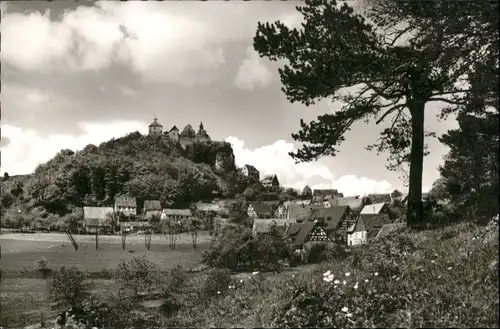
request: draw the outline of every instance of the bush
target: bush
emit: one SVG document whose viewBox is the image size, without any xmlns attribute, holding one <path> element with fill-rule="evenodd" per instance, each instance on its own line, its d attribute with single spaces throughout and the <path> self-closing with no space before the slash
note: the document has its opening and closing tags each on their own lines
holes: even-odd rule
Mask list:
<svg viewBox="0 0 500 329">
<path fill-rule="evenodd" d="M 313 244 L 309 249 L 306 254 L 306 258 L 308 263 L 319 263 L 325 261 L 327 258 L 327 245 L 323 243 L 319 244 Z"/>
<path fill-rule="evenodd" d="M 214 269 L 209 272 L 204 281 L 202 288 L 200 292 L 200 300 L 208 301 L 213 298 L 224 294 L 229 288 L 231 281 L 231 271 L 227 269 Z"/>
<path fill-rule="evenodd" d="M 202 259 L 203 263 L 209 266 L 219 268 L 226 268 L 232 270 L 275 270 L 281 268 L 281 261 L 290 258 L 291 254 L 291 249 L 288 243 L 279 236 L 273 233 L 259 235 L 255 237 L 250 229 L 240 226 L 225 227 L 207 252 L 203 254 Z"/>
<path fill-rule="evenodd" d="M 43 256 L 40 260 L 36 261 L 35 265 L 35 269 L 44 279 L 48 277 L 52 272 L 52 270 L 48 268 L 48 262 L 46 258 L 44 257 Z"/>
<path fill-rule="evenodd" d="M 126 263 L 123 259 L 118 266 L 115 273 L 115 282 L 120 293 L 125 297 L 130 297 L 137 299 L 140 293 L 149 293 L 158 288 L 159 288 L 160 278 L 160 271 L 158 266 L 144 257 L 135 257 Z"/>
<path fill-rule="evenodd" d="M 57 307 L 77 307 L 88 295 L 89 284 L 85 282 L 87 278 L 87 274 L 81 270 L 75 267 L 69 268 L 63 267 L 53 272 L 52 278 L 48 283 L 48 293 L 51 300 L 57 303 Z"/>
</svg>

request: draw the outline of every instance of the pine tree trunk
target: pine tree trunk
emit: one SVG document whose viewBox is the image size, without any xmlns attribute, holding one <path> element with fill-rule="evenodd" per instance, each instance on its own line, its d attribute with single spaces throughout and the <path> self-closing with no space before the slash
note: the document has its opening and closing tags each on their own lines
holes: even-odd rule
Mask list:
<svg viewBox="0 0 500 329">
<path fill-rule="evenodd" d="M 409 191 L 407 205 L 407 222 L 409 226 L 416 226 L 423 221 L 422 192 L 423 161 L 424 155 L 424 116 L 425 102 L 415 101 L 410 105 L 412 132 L 411 153 L 410 160 Z"/>
</svg>

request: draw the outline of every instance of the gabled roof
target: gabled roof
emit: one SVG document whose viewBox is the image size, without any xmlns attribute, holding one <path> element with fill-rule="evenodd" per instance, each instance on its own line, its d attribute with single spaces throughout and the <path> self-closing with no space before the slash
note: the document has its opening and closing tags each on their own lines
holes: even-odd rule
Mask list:
<svg viewBox="0 0 500 329">
<path fill-rule="evenodd" d="M 148 200 L 144 201 L 144 210 L 146 211 L 150 211 L 157 210 L 161 211 L 162 209 L 160 201 L 156 200 Z"/>
<path fill-rule="evenodd" d="M 177 131 L 178 133 L 179 129 L 174 125 L 169 131 L 169 133 L 173 131 Z"/>
<path fill-rule="evenodd" d="M 199 202 L 195 204 L 196 209 L 200 211 L 208 211 L 219 212 L 221 211 L 221 207 L 218 205 L 214 203 L 205 203 Z"/>
<path fill-rule="evenodd" d="M 403 223 L 390 223 L 392 224 L 387 224 L 382 227 L 379 231 L 375 238 L 376 239 L 380 239 L 385 237 L 396 231 L 405 227 L 405 224 Z"/>
<path fill-rule="evenodd" d="M 332 195 L 336 195 L 338 192 L 338 190 L 336 189 L 316 189 L 313 191 L 313 195 L 316 196 Z"/>
<path fill-rule="evenodd" d="M 361 214 L 360 217 L 362 217 L 365 226 L 368 231 L 372 231 L 380 229 L 383 226 L 391 223 L 389 215 L 385 214 Z"/>
<path fill-rule="evenodd" d="M 171 216 L 183 216 L 188 217 L 192 216 L 191 211 L 190 209 L 172 209 L 166 208 L 162 210 L 162 215 Z"/>
<path fill-rule="evenodd" d="M 114 209 L 111 207 L 83 207 L 84 219 L 84 224 L 87 226 L 102 226 L 104 221 L 106 220 L 107 216 L 114 213 Z"/>
<path fill-rule="evenodd" d="M 196 134 L 194 128 L 189 124 L 185 126 L 185 127 L 181 133 L 181 137 L 191 137 L 191 138 L 195 137 Z"/>
<path fill-rule="evenodd" d="M 274 219 L 254 219 L 252 231 L 255 233 L 253 234 L 260 233 L 268 233 L 271 231 L 271 227 L 277 227 L 281 226 L 285 227 L 289 224 L 289 220 L 276 218 L 272 218 Z"/>
<path fill-rule="evenodd" d="M 383 194 L 368 194 L 367 198 L 368 197 L 372 203 L 390 203 L 391 201 L 391 197 L 389 193 L 385 193 Z"/>
<path fill-rule="evenodd" d="M 293 202 L 294 204 L 301 205 L 310 205 L 312 201 L 313 200 L 297 200 Z"/>
<path fill-rule="evenodd" d="M 379 214 L 384 206 L 387 204 L 385 203 L 375 203 L 377 204 L 365 205 L 363 208 L 360 213 L 363 214 Z"/>
<path fill-rule="evenodd" d="M 366 226 L 365 228 L 364 222 L 361 216 L 359 216 L 357 222 L 355 223 L 349 227 L 347 232 L 349 233 L 360 232 L 366 231 Z"/>
<path fill-rule="evenodd" d="M 309 220 L 311 217 L 311 211 L 313 207 L 309 205 L 305 205 L 289 204 L 288 209 L 288 216 L 290 219 L 299 220 L 297 221 Z"/>
<path fill-rule="evenodd" d="M 137 207 L 136 199 L 132 197 L 124 196 L 117 196 L 115 199 L 115 206 L 122 207 Z"/>
<path fill-rule="evenodd" d="M 274 175 L 268 175 L 264 176 L 264 178 L 260 181 L 263 183 L 268 183 L 266 182 L 273 183 L 271 182 L 275 179 L 277 179 L 277 175 L 273 174 Z"/>
<path fill-rule="evenodd" d="M 317 223 L 309 222 L 303 223 L 294 223 L 289 226 L 285 233 L 285 236 L 290 237 L 292 245 L 297 246 L 301 246 L 307 239 L 315 227 Z"/>
<path fill-rule="evenodd" d="M 340 206 L 348 206 L 353 210 L 357 210 L 362 208 L 363 204 L 363 200 L 361 197 L 357 196 L 353 196 L 351 197 L 339 197 L 337 200 L 337 205 Z"/>
<path fill-rule="evenodd" d="M 271 216 L 273 212 L 273 208 L 272 205 L 266 203 L 260 202 L 256 202 L 258 203 L 253 203 L 248 206 L 250 207 L 251 205 L 258 216 L 264 215 L 265 216 Z"/>
<path fill-rule="evenodd" d="M 303 188 L 302 193 L 303 195 L 308 194 L 312 194 L 312 189 L 308 186 L 307 185 Z"/>
<path fill-rule="evenodd" d="M 256 167 L 253 166 L 248 164 L 245 164 L 244 167 L 246 167 L 249 172 L 258 172 L 258 169 L 257 171 Z"/>
<path fill-rule="evenodd" d="M 312 212 L 312 219 L 323 219 L 324 223 L 324 230 L 329 231 L 337 229 L 338 226 L 347 213 L 351 210 L 349 206 L 336 206 L 332 207 L 314 209 Z"/>
</svg>

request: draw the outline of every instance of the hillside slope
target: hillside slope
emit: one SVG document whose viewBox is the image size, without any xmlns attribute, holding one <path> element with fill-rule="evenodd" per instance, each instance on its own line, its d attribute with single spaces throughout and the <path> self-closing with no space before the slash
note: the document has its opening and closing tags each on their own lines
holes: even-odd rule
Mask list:
<svg viewBox="0 0 500 329">
<path fill-rule="evenodd" d="M 128 194 L 137 198 L 140 206 L 145 199 L 159 199 L 164 206 L 181 207 L 188 207 L 192 202 L 213 200 L 214 196 L 230 197 L 243 191 L 234 191 L 233 182 L 239 174 L 234 165 L 234 155 L 230 144 L 225 142 L 214 142 L 194 143 L 183 148 L 180 144 L 174 143 L 165 135 L 155 138 L 135 132 L 123 137 L 105 142 L 98 146 L 88 145 L 82 151 L 62 150 L 52 159 L 36 168 L 35 172 L 15 182 L 10 178 L 2 182 L 2 202 L 7 210 L 15 205 L 25 210 L 38 208 L 42 211 L 63 216 L 84 205 L 97 206 L 113 205 L 115 195 Z"/>
</svg>

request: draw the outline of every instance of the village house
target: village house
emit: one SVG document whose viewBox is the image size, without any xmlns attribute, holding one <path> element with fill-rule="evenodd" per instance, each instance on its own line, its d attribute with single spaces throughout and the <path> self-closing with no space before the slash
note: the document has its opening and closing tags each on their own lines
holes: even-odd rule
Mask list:
<svg viewBox="0 0 500 329">
<path fill-rule="evenodd" d="M 280 202 L 277 206 L 274 207 L 272 216 L 275 218 L 281 218 L 286 219 L 287 217 L 287 206 L 286 208 L 284 202 Z"/>
<path fill-rule="evenodd" d="M 114 210 L 116 213 L 120 213 L 128 217 L 137 215 L 137 203 L 135 198 L 127 196 L 117 196 L 115 199 L 115 205 Z"/>
<path fill-rule="evenodd" d="M 311 220 L 310 219 L 311 211 L 312 207 L 310 205 L 290 204 L 289 203 L 287 210 L 287 219 L 292 219 L 298 223 Z"/>
<path fill-rule="evenodd" d="M 361 211 L 360 214 L 389 214 L 389 208 L 387 203 L 375 203 L 377 204 L 373 204 L 365 205 Z"/>
<path fill-rule="evenodd" d="M 215 203 L 205 203 L 199 202 L 194 204 L 194 211 L 196 216 L 201 219 L 205 226 L 211 231 L 214 229 L 214 219 L 221 216 L 227 213 L 226 209 L 222 207 Z"/>
<path fill-rule="evenodd" d="M 279 182 L 277 176 L 278 175 L 266 175 L 261 182 L 262 186 L 267 189 L 274 190 L 279 190 Z"/>
<path fill-rule="evenodd" d="M 333 241 L 323 229 L 323 227 L 316 222 L 305 222 L 303 223 L 293 223 L 289 225 L 285 232 L 284 236 L 291 244 L 295 252 L 301 256 L 301 260 L 305 262 L 305 256 L 307 252 L 314 244 L 323 243 L 332 243 Z"/>
<path fill-rule="evenodd" d="M 362 209 L 363 208 L 365 199 L 359 196 L 352 196 L 348 197 L 339 197 L 334 200 L 336 200 L 336 204 L 330 206 L 349 206 L 351 210 L 351 211 L 359 213 Z"/>
<path fill-rule="evenodd" d="M 312 189 L 308 186 L 306 185 L 302 191 L 301 195 L 304 197 L 312 197 Z"/>
<path fill-rule="evenodd" d="M 248 205 L 247 212 L 248 216 L 251 218 L 261 218 L 265 219 L 267 218 L 271 218 L 273 214 L 273 210 L 272 205 L 262 202 L 256 202 Z"/>
<path fill-rule="evenodd" d="M 392 223 L 391 222 L 389 215 L 385 214 L 360 214 L 360 216 L 363 220 L 364 225 L 367 231 L 367 239 L 369 240 L 375 237 L 379 232 L 384 225 Z"/>
<path fill-rule="evenodd" d="M 278 235 L 283 236 L 287 228 L 290 224 L 290 220 L 286 219 L 279 218 L 265 219 L 256 218 L 253 220 L 252 231 L 253 235 L 262 234 L 266 234 L 271 232 L 273 227 Z"/>
<path fill-rule="evenodd" d="M 359 216 L 357 222 L 348 228 L 347 234 L 347 242 L 348 246 L 354 246 L 364 244 L 368 243 L 367 242 L 367 231 L 364 224 L 363 220 L 361 216 Z"/>
<path fill-rule="evenodd" d="M 311 217 L 313 221 L 320 223 L 328 236 L 340 244 L 347 244 L 347 229 L 357 221 L 357 215 L 351 210 L 349 206 L 336 206 L 329 208 L 321 208 L 313 209 Z"/>
<path fill-rule="evenodd" d="M 146 219 L 150 219 L 154 217 L 160 218 L 161 217 L 162 209 L 160 201 L 156 200 L 146 200 L 145 202 L 144 200 L 143 212 Z"/>
<path fill-rule="evenodd" d="M 338 195 L 338 190 L 334 189 L 315 189 L 312 194 L 313 202 L 314 203 L 318 204 L 322 204 L 325 199 L 333 197 Z"/>
<path fill-rule="evenodd" d="M 388 193 L 384 193 L 382 194 L 368 194 L 367 197 L 370 201 L 372 204 L 383 203 L 391 203 L 391 195 Z"/>
<path fill-rule="evenodd" d="M 312 200 L 310 199 L 308 200 L 296 200 L 292 202 L 293 204 L 300 205 L 310 205 L 312 204 Z"/>
<path fill-rule="evenodd" d="M 246 165 L 243 166 L 242 170 L 242 174 L 246 177 L 248 177 L 251 182 L 254 183 L 259 182 L 260 178 L 260 173 L 254 166 L 246 164 Z"/>
<path fill-rule="evenodd" d="M 189 209 L 172 209 L 166 208 L 162 210 L 161 216 L 161 220 L 164 221 L 174 221 L 182 223 L 187 223 L 188 221 L 192 216 L 191 210 Z"/>
<path fill-rule="evenodd" d="M 96 230 L 100 230 L 106 226 L 110 226 L 111 223 L 110 218 L 114 215 L 114 211 L 113 207 L 89 207 L 85 206 L 83 209 L 84 221 L 83 225 L 86 230 L 90 232 L 95 232 Z"/>
<path fill-rule="evenodd" d="M 160 137 L 162 134 L 163 130 L 163 126 L 160 124 L 158 122 L 157 118 L 155 117 L 153 122 L 149 125 L 149 136 L 156 137 Z"/>
</svg>

